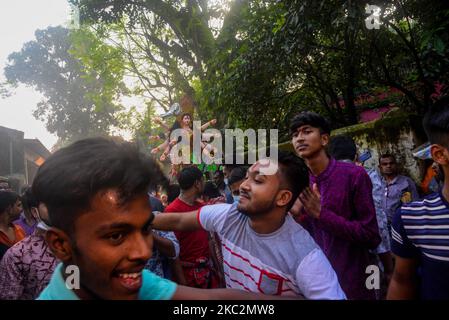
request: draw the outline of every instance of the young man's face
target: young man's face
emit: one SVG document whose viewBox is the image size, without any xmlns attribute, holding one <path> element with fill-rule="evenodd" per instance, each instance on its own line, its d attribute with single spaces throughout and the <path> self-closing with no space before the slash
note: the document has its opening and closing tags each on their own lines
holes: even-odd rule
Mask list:
<svg viewBox="0 0 449 320">
<path fill-rule="evenodd" d="M 18 199 L 11 208 L 10 215 L 10 219 L 11 221 L 15 220 L 19 218 L 21 212 L 23 211 L 22 202 Z"/>
<path fill-rule="evenodd" d="M 240 192 L 239 190 L 241 185 L 245 180 L 243 179 L 238 181 L 237 181 L 229 185 L 229 187 L 233 196 L 238 196 Z"/>
<path fill-rule="evenodd" d="M 380 159 L 379 168 L 382 175 L 389 176 L 393 176 L 397 174 L 397 165 L 396 160 L 390 157 L 385 157 L 387 158 L 382 158 Z"/>
<path fill-rule="evenodd" d="M 232 167 L 228 166 L 224 166 L 223 168 L 223 172 L 224 178 L 228 179 L 230 176 L 232 171 Z"/>
<path fill-rule="evenodd" d="M 295 150 L 298 156 L 304 159 L 308 159 L 311 158 L 323 150 L 329 141 L 329 134 L 321 134 L 320 129 L 313 127 L 309 125 L 303 125 L 296 130 L 292 135 L 292 143 Z"/>
<path fill-rule="evenodd" d="M 224 175 L 220 174 L 219 172 L 215 172 L 213 176 L 214 183 L 218 186 L 220 186 L 223 182 L 224 184 Z"/>
<path fill-rule="evenodd" d="M 197 180 L 194 184 L 194 188 L 196 189 L 196 193 L 199 198 L 203 193 L 204 191 L 204 179 L 202 176 L 202 178 Z"/>
<path fill-rule="evenodd" d="M 92 206 L 88 212 L 80 215 L 75 222 L 74 240 L 71 245 L 72 253 L 69 261 L 63 261 L 67 264 L 76 264 L 80 270 L 81 289 L 77 293 L 81 298 L 85 295 L 103 299 L 136 299 L 142 283 L 141 273 L 147 261 L 151 257 L 153 240 L 150 226 L 153 218 L 147 195 L 143 194 L 136 197 L 124 207 L 120 207 L 117 193 L 113 190 L 97 194 L 92 201 Z"/>
<path fill-rule="evenodd" d="M 280 185 L 278 174 L 270 175 L 265 175 L 260 172 L 260 163 L 258 161 L 248 169 L 246 178 L 240 186 L 240 197 L 238 205 L 238 210 L 249 216 L 253 216 L 266 213 L 272 210 L 276 205 L 276 199 Z"/>
</svg>

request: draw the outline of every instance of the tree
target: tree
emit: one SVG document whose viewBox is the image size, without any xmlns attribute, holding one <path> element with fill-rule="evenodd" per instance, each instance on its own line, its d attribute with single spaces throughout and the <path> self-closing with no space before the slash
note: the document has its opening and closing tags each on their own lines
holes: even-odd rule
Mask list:
<svg viewBox="0 0 449 320">
<path fill-rule="evenodd" d="M 398 1 L 304 0 L 273 1 L 267 0 L 237 0 L 229 2 L 229 9 L 219 9 L 213 6 L 213 1 L 187 0 L 143 0 L 137 1 L 73 0 L 80 8 L 82 19 L 107 29 L 116 24 L 118 32 L 107 38 L 117 40 L 130 63 L 131 70 L 143 84 L 142 92 L 150 93 L 162 87 L 166 100 L 160 99 L 163 93 L 152 96 L 165 106 L 183 92 L 194 97 L 200 117 L 217 117 L 222 123 L 243 128 L 277 128 L 286 133 L 290 117 L 301 110 L 315 110 L 329 117 L 335 128 L 356 123 L 361 108 L 378 104 L 363 105 L 361 97 L 374 95 L 380 92 L 388 92 L 393 88 L 401 93 L 394 96 L 395 102 L 413 112 L 422 113 L 430 103 L 437 83 L 447 84 L 448 58 L 448 10 L 437 1 L 409 0 Z M 378 5 L 382 8 L 380 30 L 368 30 L 365 25 L 367 3 Z M 214 18 L 222 23 L 222 27 L 214 27 Z"/>
<path fill-rule="evenodd" d="M 392 1 L 350 1 L 321 1 L 293 0 L 280 2 L 264 1 L 251 1 L 245 16 L 236 27 L 241 41 L 231 50 L 215 57 L 214 65 L 215 75 L 208 81 L 204 96 L 210 101 L 207 105 L 221 112 L 225 109 L 239 125 L 276 127 L 287 133 L 288 120 L 293 114 L 305 109 L 318 111 L 329 117 L 335 127 L 357 123 L 360 105 L 355 104 L 361 95 L 372 95 L 379 91 L 388 91 L 391 86 L 402 93 L 400 106 L 421 114 L 430 104 L 436 82 L 447 83 L 449 46 L 445 45 L 448 39 L 448 10 L 436 1 Z M 366 14 L 365 5 L 369 2 L 384 9 L 381 13 L 381 28 L 377 30 L 368 30 L 365 25 Z"/>
<path fill-rule="evenodd" d="M 126 90 L 122 81 L 123 73 L 123 61 L 119 52 L 111 46 L 97 40 L 93 34 L 84 29 L 73 31 L 58 26 L 35 31 L 36 40 L 26 43 L 20 52 L 13 52 L 8 58 L 8 64 L 5 68 L 4 72 L 8 82 L 13 85 L 23 84 L 31 86 L 44 95 L 44 99 L 39 103 L 33 113 L 36 118 L 45 121 L 47 130 L 57 135 L 61 145 L 80 138 L 97 135 L 107 135 L 112 127 L 120 125 L 114 116 L 123 109 L 117 102 L 118 98 Z M 76 58 L 78 52 L 81 57 L 83 52 L 89 52 L 90 58 L 84 55 L 81 59 Z"/>
<path fill-rule="evenodd" d="M 78 6 L 82 23 L 94 25 L 95 29 L 104 34 L 120 48 L 129 62 L 129 73 L 136 77 L 141 85 L 141 91 L 136 93 L 148 95 L 162 107 L 167 108 L 183 94 L 187 94 L 196 101 L 198 101 L 196 83 L 200 83 L 206 79 L 209 73 L 215 71 L 208 69 L 209 61 L 218 52 L 232 47 L 236 41 L 235 37 L 234 22 L 239 21 L 242 10 L 249 1 L 245 0 L 233 1 L 228 9 L 226 5 L 228 1 L 186 0 L 173 0 L 169 1 L 153 0 L 131 1 L 120 0 L 111 2 L 106 0 L 70 0 L 74 5 Z M 220 115 L 220 119 L 224 120 L 224 116 Z"/>
</svg>

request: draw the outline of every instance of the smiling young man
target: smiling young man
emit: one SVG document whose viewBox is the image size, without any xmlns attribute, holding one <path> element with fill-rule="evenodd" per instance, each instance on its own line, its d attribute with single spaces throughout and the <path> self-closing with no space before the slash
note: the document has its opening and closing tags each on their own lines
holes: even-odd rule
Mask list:
<svg viewBox="0 0 449 320">
<path fill-rule="evenodd" d="M 301 222 L 311 234 L 326 255 L 336 272 L 343 289 L 349 299 L 375 299 L 375 292 L 367 288 L 365 282 L 367 278 L 366 268 L 375 262 L 368 251 L 375 248 L 381 242 L 372 195 L 372 185 L 369 177 L 363 168 L 351 163 L 341 162 L 329 157 L 326 151 L 330 135 L 330 127 L 327 121 L 321 116 L 313 112 L 303 112 L 293 118 L 290 128 L 292 143 L 298 156 L 304 160 L 309 170 L 310 187 L 305 189 L 299 197 L 300 203 L 299 211 L 305 213 L 301 217 Z"/>
<path fill-rule="evenodd" d="M 62 262 L 56 267 L 49 284 L 40 295 L 38 299 L 49 300 L 106 299 L 248 299 L 261 297 L 235 290 L 204 290 L 179 286 L 168 280 L 159 277 L 144 268 L 152 253 L 153 241 L 151 225 L 154 218 L 147 193 L 151 185 L 159 184 L 164 177 L 155 162 L 139 152 L 135 146 L 129 143 L 113 141 L 105 138 L 91 138 L 76 142 L 71 145 L 56 152 L 40 167 L 33 184 L 33 193 L 48 209 L 50 227 L 45 234 L 46 241 L 55 256 Z"/>
<path fill-rule="evenodd" d="M 449 299 L 449 172 L 449 98 L 445 98 L 435 104 L 424 117 L 423 124 L 431 145 L 431 154 L 434 161 L 440 165 L 444 174 L 444 185 L 441 191 L 428 196 L 423 200 L 404 204 L 395 214 L 392 225 L 392 250 L 396 257 L 394 271 L 388 292 L 387 299 L 432 299 L 445 300 Z"/>
<path fill-rule="evenodd" d="M 167 230 L 190 230 L 203 229 L 218 233 L 222 246 L 225 279 L 227 288 L 236 288 L 253 292 L 276 295 L 302 296 L 308 299 L 345 299 L 345 295 L 339 285 L 337 277 L 328 260 L 307 232 L 299 225 L 287 213 L 300 193 L 308 184 L 307 169 L 302 161 L 293 154 L 279 152 L 278 161 L 270 160 L 267 164 L 260 160 L 250 167 L 245 180 L 240 186 L 240 199 L 238 204 L 221 204 L 205 206 L 199 210 L 188 213 L 174 213 L 158 215 L 154 221 L 154 227 Z M 276 174 L 264 174 L 263 167 L 277 165 Z"/>
</svg>

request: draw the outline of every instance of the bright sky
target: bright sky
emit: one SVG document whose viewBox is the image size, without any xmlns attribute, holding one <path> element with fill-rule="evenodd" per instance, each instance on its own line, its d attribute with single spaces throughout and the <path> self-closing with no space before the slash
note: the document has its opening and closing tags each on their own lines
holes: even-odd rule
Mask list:
<svg viewBox="0 0 449 320">
<path fill-rule="evenodd" d="M 70 6 L 66 0 L 0 0 L 0 82 L 4 81 L 3 69 L 7 62 L 7 58 L 10 53 L 20 50 L 24 43 L 35 39 L 34 34 L 35 30 L 40 29 L 44 29 L 50 26 L 62 25 L 67 26 L 69 20 Z M 5 99 L 0 98 L 0 126 L 7 127 L 25 132 L 25 138 L 38 138 L 49 150 L 56 142 L 58 138 L 47 131 L 43 122 L 37 120 L 33 117 L 32 112 L 35 108 L 36 104 L 41 100 L 41 95 L 31 88 L 21 86 L 15 90 L 15 95 Z"/>
</svg>

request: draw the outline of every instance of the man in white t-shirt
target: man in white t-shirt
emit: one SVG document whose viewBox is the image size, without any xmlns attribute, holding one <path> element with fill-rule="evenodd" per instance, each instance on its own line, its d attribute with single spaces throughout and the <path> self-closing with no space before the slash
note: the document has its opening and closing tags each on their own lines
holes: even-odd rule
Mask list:
<svg viewBox="0 0 449 320">
<path fill-rule="evenodd" d="M 307 299 L 345 299 L 346 297 L 340 286 L 335 272 L 324 254 L 307 231 L 294 221 L 288 212 L 299 195 L 308 185 L 308 171 L 302 160 L 290 153 L 279 152 L 278 161 L 270 160 L 269 165 L 278 166 L 275 174 L 264 174 L 266 166 L 259 161 L 250 167 L 245 180 L 240 187 L 240 199 L 238 204 L 222 204 L 205 206 L 198 210 L 187 213 L 174 213 L 157 215 L 153 223 L 154 229 L 188 231 L 202 228 L 217 233 L 221 239 L 224 262 L 224 272 L 227 287 L 273 295 L 303 296 Z"/>
</svg>

